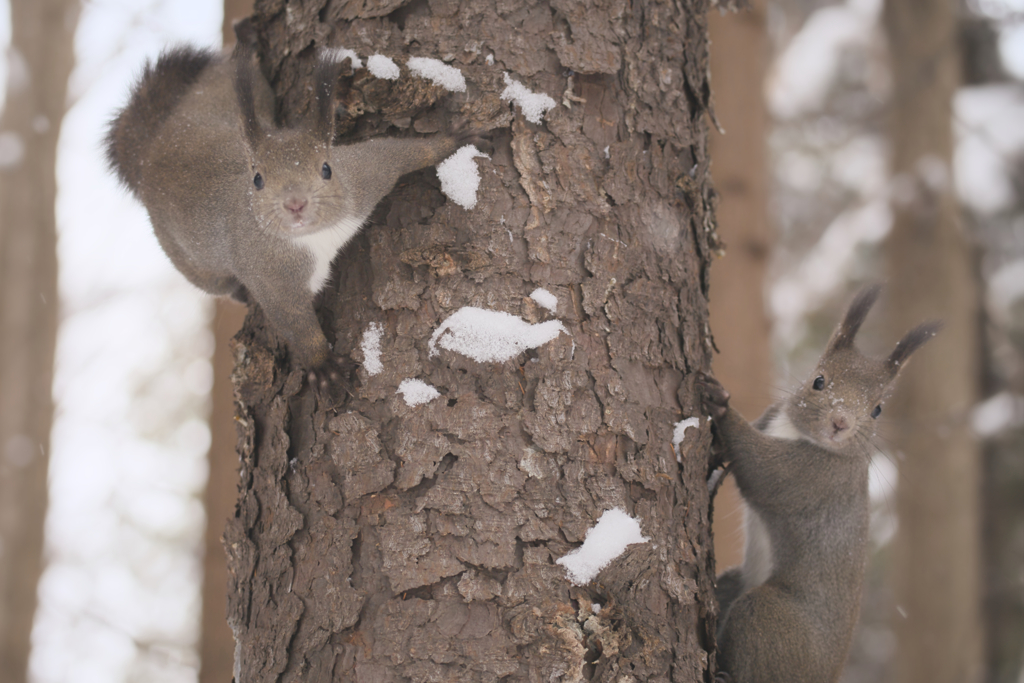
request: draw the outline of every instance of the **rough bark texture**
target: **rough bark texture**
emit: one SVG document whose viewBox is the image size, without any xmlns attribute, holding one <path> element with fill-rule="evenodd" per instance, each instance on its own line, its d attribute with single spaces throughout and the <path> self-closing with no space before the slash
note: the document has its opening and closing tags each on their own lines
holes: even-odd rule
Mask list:
<svg viewBox="0 0 1024 683">
<path fill-rule="evenodd" d="M 58 310 L 55 213 L 56 181 L 55 174 L 56 146 L 65 106 L 67 80 L 73 64 L 72 40 L 78 16 L 77 0 L 14 0 L 11 4 L 12 33 L 6 101 L 0 124 L 0 281 L 0 682 L 25 681 L 38 579 L 42 568 L 43 527 L 47 505 L 47 472 L 53 407 L 51 393 Z"/>
<path fill-rule="evenodd" d="M 894 616 L 897 639 L 897 680 L 906 683 L 968 682 L 981 680 L 980 576 L 979 452 L 967 418 L 979 394 L 978 293 L 971 249 L 958 218 L 951 180 L 952 135 L 951 101 L 959 81 L 954 2 L 887 1 L 884 17 L 892 61 L 894 102 L 891 139 L 895 222 L 888 244 L 890 289 L 893 334 L 924 319 L 939 317 L 947 324 L 934 346 L 916 356 L 902 379 L 897 399 L 887 410 L 903 428 L 894 443 L 902 455 L 897 500 L 899 531 L 894 544 L 896 603 L 905 616 Z"/>
<path fill-rule="evenodd" d="M 726 133 L 710 133 L 710 150 L 713 161 L 712 173 L 720 199 L 717 214 L 718 232 L 728 251 L 711 271 L 711 288 L 714 294 L 710 306 L 710 321 L 720 355 L 714 363 L 715 375 L 732 395 L 731 404 L 748 419 L 756 419 L 772 402 L 772 379 L 771 330 L 764 306 L 764 282 L 774 237 L 768 219 L 768 172 L 767 151 L 768 119 L 763 91 L 769 52 L 765 1 L 757 0 L 748 8 L 728 15 L 712 11 L 709 22 L 711 41 L 711 69 L 716 117 Z M 715 554 L 719 570 L 740 564 L 743 557 L 742 509 L 738 489 L 730 475 L 716 495 L 714 503 Z"/>
<path fill-rule="evenodd" d="M 342 127 L 348 135 L 425 133 L 444 125 L 443 111 L 494 127 L 494 158 L 481 162 L 480 204 L 470 212 L 444 200 L 432 170 L 411 175 L 380 205 L 370 225 L 339 257 L 319 311 L 337 353 L 361 361 L 360 338 L 370 322 L 381 324 L 383 372 L 373 377 L 358 368 L 338 405 L 320 405 L 297 372 L 287 373 L 283 352 L 255 310 L 235 345 L 242 471 L 237 515 L 226 532 L 231 580 L 228 615 L 237 640 L 236 676 L 239 681 L 707 681 L 713 670 L 714 599 L 706 483 L 710 430 L 706 421 L 683 442 L 680 464 L 671 446 L 674 422 L 699 413 L 692 373 L 708 367 L 707 268 L 715 244 L 706 146 L 707 56 L 706 6 L 700 2 L 497 3 L 440 1 L 432 2 L 257 2 L 254 29 L 287 120 L 304 110 L 313 45 L 345 46 L 366 55 L 439 57 L 463 70 L 470 92 L 450 95 L 405 71 L 390 83 L 357 72 L 344 99 L 348 112 L 365 114 Z M 509 362 L 481 364 L 447 351 L 430 358 L 426 342 L 441 322 L 464 305 L 506 311 L 535 322 L 558 317 L 570 332 Z M 631 546 L 588 586 L 573 587 L 555 560 L 577 547 L 601 513 L 618 506 L 638 518 L 650 542 Z M 499 98 L 505 73 L 561 101 L 537 127 Z M 395 389 L 405 378 L 419 378 L 439 389 L 442 397 L 419 407 L 408 407 Z M 554 317 L 528 298 L 536 286 L 548 289 L 560 300 Z"/>
</svg>

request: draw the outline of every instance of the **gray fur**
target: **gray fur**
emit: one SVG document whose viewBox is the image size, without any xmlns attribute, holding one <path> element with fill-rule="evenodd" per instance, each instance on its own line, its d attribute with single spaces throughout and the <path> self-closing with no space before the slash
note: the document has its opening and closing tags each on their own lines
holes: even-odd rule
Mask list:
<svg viewBox="0 0 1024 683">
<path fill-rule="evenodd" d="M 894 356 L 904 360 L 938 331 L 933 322 L 908 333 L 890 357 L 881 361 L 863 356 L 854 346 L 854 337 L 880 290 L 876 285 L 862 290 L 851 304 L 809 380 L 790 397 L 773 406 L 752 426 L 727 404 L 729 395 L 714 378 L 702 377 L 705 402 L 715 422 L 718 444 L 748 507 L 748 552 L 743 565 L 720 574 L 716 594 L 721 609 L 718 633 L 720 671 L 730 683 L 833 683 L 841 675 L 858 615 L 868 536 L 868 473 L 876 422 L 871 414 L 887 397 L 903 364 L 891 362 Z M 821 390 L 813 388 L 817 377 L 824 378 Z"/>
<path fill-rule="evenodd" d="M 107 141 L 110 165 L 148 210 L 157 238 L 172 262 L 192 283 L 207 292 L 260 304 L 274 328 L 287 342 L 294 365 L 319 372 L 335 361 L 313 310 L 313 297 L 323 284 L 331 258 L 359 228 L 401 175 L 441 162 L 461 145 L 458 137 L 444 134 L 425 138 L 379 139 L 331 148 L 334 118 L 333 90 L 338 74 L 337 65 L 325 61 L 316 68 L 316 100 L 310 119 L 294 129 L 278 128 L 273 121 L 273 94 L 255 64 L 254 53 L 243 48 L 233 58 L 186 46 L 164 53 L 135 86 L 129 103 L 112 122 Z M 323 164 L 329 164 L 331 178 L 324 179 Z M 263 190 L 253 183 L 259 173 Z"/>
</svg>

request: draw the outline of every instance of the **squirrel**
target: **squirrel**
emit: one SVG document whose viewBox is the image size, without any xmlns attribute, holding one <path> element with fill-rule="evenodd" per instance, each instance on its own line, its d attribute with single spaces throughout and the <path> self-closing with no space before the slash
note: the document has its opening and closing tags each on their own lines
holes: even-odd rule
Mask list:
<svg viewBox="0 0 1024 683">
<path fill-rule="evenodd" d="M 869 518 L 868 475 L 872 449 L 870 441 L 883 404 L 910 355 L 939 332 L 942 323 L 931 321 L 909 330 L 886 359 L 867 358 L 854 346 L 854 337 L 882 289 L 875 284 L 859 291 L 835 331 L 809 380 L 787 398 L 770 407 L 752 426 L 729 403 L 730 395 L 717 380 L 703 373 L 697 380 L 715 428 L 717 449 L 733 474 L 747 507 L 747 544 L 743 565 L 723 572 L 717 579 L 716 594 L 721 613 L 717 634 L 720 672 L 715 681 L 734 683 L 833 683 L 840 678 L 858 617 L 867 549 Z"/>
<path fill-rule="evenodd" d="M 438 163 L 480 136 L 466 132 L 415 138 L 379 138 L 333 147 L 335 109 L 334 90 L 343 62 L 322 56 L 314 70 L 314 99 L 309 115 L 294 129 L 274 125 L 274 96 L 257 66 L 253 48 L 241 45 L 230 55 L 183 45 L 164 52 L 154 64 L 147 63 L 126 105 L 112 121 L 105 141 L 108 163 L 123 185 L 147 208 L 158 241 L 177 269 L 193 284 L 211 294 L 229 296 L 243 303 L 258 303 L 274 328 L 286 340 L 292 362 L 309 371 L 308 381 L 319 391 L 340 378 L 340 367 L 314 313 L 313 298 L 326 284 L 334 256 L 363 226 L 373 209 L 403 175 Z"/>
</svg>

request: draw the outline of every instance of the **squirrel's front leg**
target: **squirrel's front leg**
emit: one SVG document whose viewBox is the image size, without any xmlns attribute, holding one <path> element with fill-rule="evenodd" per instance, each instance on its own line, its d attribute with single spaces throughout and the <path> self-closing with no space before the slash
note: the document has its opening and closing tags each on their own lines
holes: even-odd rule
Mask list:
<svg viewBox="0 0 1024 683">
<path fill-rule="evenodd" d="M 764 511 L 775 510 L 780 505 L 779 494 L 792 488 L 792 473 L 785 456 L 785 450 L 780 448 L 777 440 L 761 432 L 748 422 L 728 403 L 730 395 L 718 381 L 703 373 L 697 381 L 703 392 L 703 403 L 714 421 L 720 458 L 729 466 L 729 471 L 734 477 L 745 500 L 756 509 Z"/>
<path fill-rule="evenodd" d="M 757 430 L 729 405 L 730 393 L 713 377 L 702 372 L 697 381 L 703 393 L 703 405 L 713 420 L 718 432 L 718 436 L 724 448 L 723 458 L 726 463 L 734 462 L 741 452 L 767 447 L 769 438 Z"/>
</svg>

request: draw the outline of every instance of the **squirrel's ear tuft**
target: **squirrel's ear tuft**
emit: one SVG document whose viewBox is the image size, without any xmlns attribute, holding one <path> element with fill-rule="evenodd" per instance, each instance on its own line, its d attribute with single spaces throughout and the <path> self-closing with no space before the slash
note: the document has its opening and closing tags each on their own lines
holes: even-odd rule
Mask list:
<svg viewBox="0 0 1024 683">
<path fill-rule="evenodd" d="M 315 94 L 313 128 L 315 136 L 330 145 L 334 136 L 335 101 L 334 97 L 336 85 L 343 66 L 342 61 L 337 61 L 328 50 L 319 56 L 314 71 Z"/>
<path fill-rule="evenodd" d="M 882 289 L 881 284 L 872 284 L 860 290 L 849 306 L 843 319 L 834 332 L 828 344 L 828 350 L 835 350 L 852 346 L 856 335 L 871 308 L 877 299 Z"/>
<path fill-rule="evenodd" d="M 944 324 L 940 321 L 930 321 L 917 326 L 909 331 L 897 344 L 895 348 L 886 361 L 894 375 L 899 372 L 911 354 L 936 335 L 941 329 Z"/>
<path fill-rule="evenodd" d="M 238 43 L 233 53 L 233 59 L 235 63 L 235 71 L 234 86 L 241 114 L 245 137 L 251 149 L 255 149 L 263 136 L 256 114 L 255 103 L 255 82 L 258 77 L 255 52 L 251 46 L 242 43 Z"/>
</svg>

